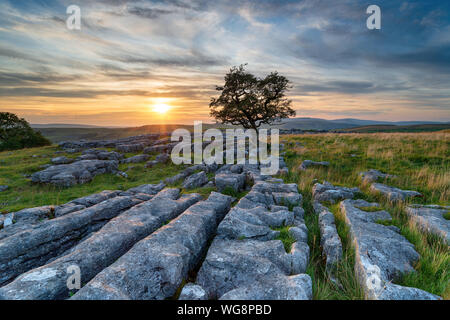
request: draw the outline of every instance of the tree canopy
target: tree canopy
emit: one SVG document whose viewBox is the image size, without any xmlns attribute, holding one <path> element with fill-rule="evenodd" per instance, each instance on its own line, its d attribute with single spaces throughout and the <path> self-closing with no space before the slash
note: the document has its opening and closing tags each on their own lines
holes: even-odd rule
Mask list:
<svg viewBox="0 0 450 320">
<path fill-rule="evenodd" d="M 288 118 L 296 115 L 295 111 L 291 108 L 292 101 L 286 98 L 286 92 L 290 87 L 290 83 L 288 79 L 277 72 L 272 72 L 264 78 L 259 78 L 250 73 L 245 70 L 245 64 L 238 67 L 233 67 L 225 76 L 225 85 L 215 89 L 221 92 L 220 98 L 211 98 L 210 107 L 210 115 L 220 122 L 235 125 L 240 125 L 247 129 L 252 128 L 256 130 L 263 124 L 271 124 L 284 118 Z"/>
<path fill-rule="evenodd" d="M 15 114 L 7 112 L 0 112 L 0 151 L 20 149 L 30 147 L 36 147 L 48 145 L 52 143 L 43 136 L 40 132 L 33 130 L 25 119 L 17 117 Z"/>
</svg>

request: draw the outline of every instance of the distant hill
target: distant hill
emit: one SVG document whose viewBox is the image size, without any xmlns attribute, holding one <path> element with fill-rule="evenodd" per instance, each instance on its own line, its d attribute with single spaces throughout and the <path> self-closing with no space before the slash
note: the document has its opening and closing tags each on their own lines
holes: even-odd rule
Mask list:
<svg viewBox="0 0 450 320">
<path fill-rule="evenodd" d="M 307 130 L 357 132 L 382 132 L 408 131 L 412 132 L 423 131 L 432 131 L 441 130 L 449 128 L 449 123 L 411 121 L 399 122 L 386 122 L 369 120 L 351 119 L 352 118 L 344 119 L 328 120 L 316 118 L 292 118 L 283 120 L 282 124 L 265 126 L 267 128 L 275 128 L 289 130 Z M 173 124 L 163 125 L 149 125 L 137 127 L 99 127 L 90 125 L 74 124 L 36 124 L 32 126 L 53 142 L 58 142 L 68 140 L 78 140 L 83 139 L 87 140 L 116 139 L 136 135 L 159 132 L 169 132 L 179 128 L 185 128 L 191 131 L 194 127 L 191 125 Z M 213 128 L 228 128 L 233 126 L 217 124 L 203 124 L 204 129 Z M 344 131 L 347 129 L 355 131 Z"/>
<path fill-rule="evenodd" d="M 292 118 L 283 120 L 281 125 L 271 125 L 271 127 L 277 127 L 275 128 L 290 130 L 290 129 L 309 130 L 329 130 L 344 129 L 364 126 L 377 125 L 412 125 L 435 124 L 442 124 L 444 123 L 425 121 L 406 121 L 394 122 L 384 121 L 364 120 L 348 118 L 344 119 L 328 120 L 317 118 Z"/>
<path fill-rule="evenodd" d="M 335 130 L 338 132 L 361 133 L 366 133 L 387 132 L 428 132 L 446 130 L 450 130 L 450 124 L 420 124 L 418 125 L 414 124 L 412 125 L 373 125 L 357 127 L 345 129 Z"/>
</svg>

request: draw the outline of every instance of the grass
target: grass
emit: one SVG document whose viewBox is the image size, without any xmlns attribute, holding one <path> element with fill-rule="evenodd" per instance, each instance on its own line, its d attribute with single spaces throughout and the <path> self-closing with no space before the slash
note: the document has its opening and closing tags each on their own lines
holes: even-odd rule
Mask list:
<svg viewBox="0 0 450 320">
<path fill-rule="evenodd" d="M 416 272 L 402 277 L 395 282 L 407 286 L 416 287 L 441 296 L 445 299 L 450 299 L 450 277 L 449 273 L 450 259 L 448 247 L 442 240 L 419 230 L 406 216 L 403 203 L 393 204 L 378 195 L 372 195 L 369 190 L 369 185 L 362 183 L 358 173 L 372 168 L 397 176 L 381 182 L 403 189 L 420 191 L 424 198 L 414 199 L 413 203 L 428 204 L 449 205 L 450 187 L 450 132 L 436 132 L 434 133 L 397 133 L 288 135 L 281 138 L 286 148 L 286 161 L 290 169 L 285 181 L 296 183 L 304 197 L 305 221 L 309 230 L 309 243 L 311 251 L 311 259 L 307 272 L 313 279 L 314 299 L 363 299 L 363 294 L 354 276 L 354 250 L 348 238 L 348 230 L 337 206 L 330 206 L 335 215 L 338 232 L 343 241 L 344 257 L 336 269 L 335 276 L 338 284 L 334 283 L 325 271 L 325 262 L 321 256 L 320 235 L 317 217 L 313 212 L 311 200 L 311 192 L 314 181 L 326 180 L 335 185 L 360 188 L 362 192 L 361 197 L 370 202 L 380 202 L 381 208 L 366 210 L 371 212 L 385 209 L 392 215 L 392 221 L 378 221 L 383 224 L 397 226 L 402 234 L 414 245 L 421 258 L 415 266 Z M 304 159 L 330 162 L 330 168 L 313 168 L 303 172 L 296 169 Z M 299 142 L 305 147 L 297 147 L 295 142 Z"/>
<path fill-rule="evenodd" d="M 145 168 L 145 163 L 133 164 L 119 164 L 119 170 L 126 171 L 128 179 L 111 174 L 98 175 L 89 183 L 68 188 L 58 187 L 50 185 L 39 185 L 31 183 L 26 176 L 43 169 L 39 167 L 50 163 L 51 158 L 58 156 L 65 155 L 73 158 L 79 155 L 55 154 L 58 149 L 55 145 L 47 147 L 25 149 L 12 152 L 7 151 L 0 153 L 0 185 L 9 185 L 10 188 L 0 194 L 0 211 L 4 213 L 16 211 L 26 208 L 47 205 L 59 205 L 80 197 L 107 190 L 124 190 L 144 184 L 153 183 L 158 183 L 167 177 L 173 176 L 183 169 L 181 166 L 176 166 L 172 164 L 159 164 L 151 168 Z M 127 154 L 128 157 L 136 154 Z M 132 165 L 133 169 L 127 170 Z"/>
<path fill-rule="evenodd" d="M 279 236 L 274 240 L 281 240 L 287 253 L 290 253 L 292 246 L 296 241 L 296 240 L 289 232 L 289 230 L 291 226 L 285 226 L 281 227 L 272 229 L 280 232 Z"/>
<path fill-rule="evenodd" d="M 450 220 L 450 212 L 446 212 L 443 216 L 446 220 Z"/>
</svg>

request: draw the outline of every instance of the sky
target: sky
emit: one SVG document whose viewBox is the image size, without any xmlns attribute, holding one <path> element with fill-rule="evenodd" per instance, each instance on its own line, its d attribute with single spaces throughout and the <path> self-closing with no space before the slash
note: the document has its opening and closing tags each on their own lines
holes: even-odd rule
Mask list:
<svg viewBox="0 0 450 320">
<path fill-rule="evenodd" d="M 261 77 L 275 70 L 291 81 L 292 87 L 288 94 L 298 117 L 317 117 L 327 119 L 353 118 L 392 121 L 450 121 L 450 1 L 342 0 L 299 0 L 295 1 L 243 0 L 172 0 L 166 1 L 128 0 L 0 0 L 0 111 L 14 112 L 32 123 L 68 123 L 115 126 L 134 126 L 163 123 L 192 124 L 193 120 L 213 121 L 209 116 L 209 99 L 218 96 L 215 86 L 223 84 L 223 78 L 232 66 L 248 63 L 247 70 Z M 68 5 L 77 4 L 81 10 L 81 30 L 69 30 L 66 25 Z M 368 6 L 374 4 L 381 8 L 381 30 L 369 30 L 366 25 Z"/>
</svg>

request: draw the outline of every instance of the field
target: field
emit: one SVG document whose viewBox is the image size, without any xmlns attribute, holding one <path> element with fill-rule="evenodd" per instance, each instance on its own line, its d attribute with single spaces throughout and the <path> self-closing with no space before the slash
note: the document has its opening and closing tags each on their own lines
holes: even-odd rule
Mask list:
<svg viewBox="0 0 450 320">
<path fill-rule="evenodd" d="M 300 191 L 305 197 L 306 220 L 309 231 L 309 243 L 312 254 L 308 272 L 314 280 L 314 299 L 362 299 L 362 292 L 357 283 L 353 271 L 354 256 L 352 245 L 348 239 L 348 232 L 337 205 L 330 206 L 335 215 L 338 232 L 343 242 L 345 260 L 338 266 L 337 277 L 340 284 L 335 286 L 327 277 L 321 256 L 319 228 L 317 218 L 312 212 L 311 191 L 314 182 L 325 180 L 336 185 L 361 188 L 367 200 L 380 202 L 384 208 L 393 215 L 393 224 L 400 228 L 402 234 L 415 245 L 416 249 L 422 257 L 416 267 L 417 274 L 405 275 L 400 284 L 417 287 L 442 296 L 446 299 L 450 299 L 450 277 L 449 273 L 450 255 L 446 244 L 432 236 L 421 233 L 415 226 L 408 222 L 403 209 L 403 205 L 395 205 L 369 193 L 367 185 L 363 185 L 357 173 L 367 169 L 375 169 L 398 176 L 394 179 L 389 179 L 388 184 L 403 189 L 420 191 L 425 197 L 413 203 L 449 205 L 450 191 L 450 134 L 443 132 L 431 133 L 389 133 L 367 134 L 330 134 L 290 136 L 280 140 L 286 140 L 287 150 L 285 157 L 289 166 L 292 170 L 285 180 L 297 183 Z M 311 159 L 317 161 L 330 161 L 330 167 L 326 169 L 313 169 L 303 172 L 296 170 L 303 159 Z"/>
<path fill-rule="evenodd" d="M 450 205 L 450 133 L 446 132 L 429 133 L 326 134 L 302 135 L 287 135 L 280 138 L 285 145 L 285 158 L 290 170 L 289 174 L 282 178 L 287 182 L 295 182 L 304 198 L 304 204 L 311 256 L 307 272 L 313 278 L 313 287 L 314 299 L 363 299 L 363 293 L 354 276 L 353 267 L 355 259 L 353 245 L 348 238 L 348 230 L 337 205 L 329 206 L 335 215 L 338 232 L 344 244 L 344 258 L 337 268 L 336 281 L 331 281 L 325 270 L 324 262 L 321 256 L 320 237 L 317 217 L 312 210 L 311 192 L 313 184 L 325 180 L 339 186 L 358 187 L 362 190 L 364 199 L 381 203 L 383 208 L 390 212 L 393 217 L 392 224 L 400 228 L 402 234 L 414 245 L 422 257 L 415 267 L 416 273 L 403 276 L 399 284 L 416 287 L 450 299 L 449 271 L 450 257 L 447 245 L 440 239 L 423 233 L 410 223 L 404 212 L 404 204 L 400 205 L 390 203 L 380 197 L 370 194 L 368 187 L 361 182 L 359 172 L 369 169 L 376 169 L 397 176 L 386 181 L 390 185 L 404 189 L 419 191 L 425 196 L 414 203 Z M 0 210 L 4 213 L 41 205 L 58 205 L 76 198 L 104 190 L 126 189 L 146 183 L 156 183 L 163 179 L 174 175 L 183 168 L 172 165 L 158 165 L 150 169 L 145 168 L 143 164 L 133 164 L 134 168 L 127 171 L 129 164 L 120 164 L 120 170 L 126 171 L 129 176 L 128 179 L 109 174 L 97 176 L 91 183 L 68 188 L 32 185 L 27 176 L 39 170 L 41 165 L 48 164 L 59 148 L 52 146 L 47 147 L 0 153 L 0 185 L 8 185 L 10 188 L 0 194 Z M 331 162 L 329 168 L 300 171 L 296 168 L 306 159 Z M 215 188 L 201 188 L 205 190 L 191 190 L 206 195 Z M 281 239 L 288 249 L 290 239 Z"/>
</svg>

